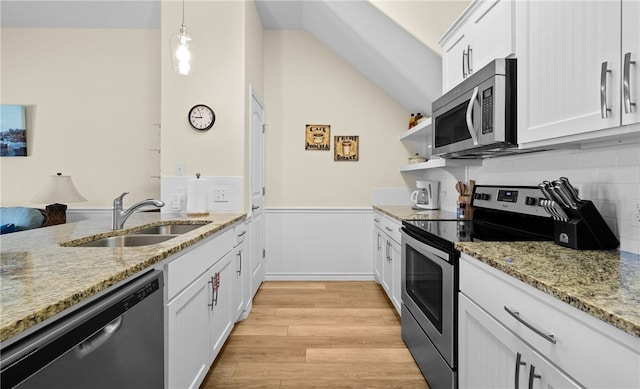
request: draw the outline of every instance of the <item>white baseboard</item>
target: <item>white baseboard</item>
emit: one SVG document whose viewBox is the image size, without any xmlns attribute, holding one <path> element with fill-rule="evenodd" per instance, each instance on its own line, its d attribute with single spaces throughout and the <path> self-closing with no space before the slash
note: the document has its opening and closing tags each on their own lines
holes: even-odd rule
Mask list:
<svg viewBox="0 0 640 389">
<path fill-rule="evenodd" d="M 265 281 L 376 281 L 373 273 L 369 274 L 323 274 L 315 273 L 317 274 L 299 273 L 282 273 L 278 274 L 270 273 L 265 276 Z"/>
</svg>

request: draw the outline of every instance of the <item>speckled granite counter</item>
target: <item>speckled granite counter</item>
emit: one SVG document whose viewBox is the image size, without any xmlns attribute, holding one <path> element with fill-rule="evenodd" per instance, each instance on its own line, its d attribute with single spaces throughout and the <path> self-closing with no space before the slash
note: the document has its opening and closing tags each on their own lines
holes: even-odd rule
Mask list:
<svg viewBox="0 0 640 389">
<path fill-rule="evenodd" d="M 640 337 L 640 255 L 615 251 L 581 251 L 565 248 L 550 242 L 465 242 L 456 244 L 456 248 L 501 271 L 635 336 Z"/>
<path fill-rule="evenodd" d="M 213 213 L 206 217 L 192 218 L 177 214 L 136 213 L 126 221 L 125 228 L 117 234 L 124 234 L 145 226 L 166 224 L 171 222 L 197 224 L 208 223 L 197 229 L 161 243 L 145 246 L 117 248 L 79 247 L 62 247 L 60 243 L 90 241 L 94 235 L 111 236 L 115 232 L 110 230 L 111 222 L 110 218 L 72 223 L 9 234 L 0 236 L 0 341 L 4 341 L 146 268 L 159 262 L 171 255 L 245 218 L 245 213 Z"/>
<path fill-rule="evenodd" d="M 373 205 L 373 209 L 378 211 L 399 221 L 406 220 L 456 220 L 456 216 L 455 212 L 440 210 L 414 210 L 411 206 L 391 205 Z"/>
</svg>

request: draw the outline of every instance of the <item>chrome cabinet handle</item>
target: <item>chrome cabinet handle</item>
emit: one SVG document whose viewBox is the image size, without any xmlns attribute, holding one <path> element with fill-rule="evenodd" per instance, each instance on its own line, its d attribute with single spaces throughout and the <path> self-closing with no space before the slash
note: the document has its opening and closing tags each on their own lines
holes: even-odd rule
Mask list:
<svg viewBox="0 0 640 389">
<path fill-rule="evenodd" d="M 506 310 L 510 315 L 530 329 L 551 343 L 556 344 L 556 340 L 553 334 L 547 331 L 542 330 L 538 328 L 532 324 L 522 317 L 518 311 L 510 308 L 504 305 L 505 312 Z"/>
<path fill-rule="evenodd" d="M 625 114 L 631 113 L 632 109 L 631 107 L 636 105 L 636 103 L 631 101 L 631 97 L 630 88 L 631 90 L 630 81 L 630 65 L 632 64 L 636 65 L 636 61 L 631 61 L 631 52 L 627 52 L 624 57 L 623 76 L 623 92 L 624 108 Z"/>
<path fill-rule="evenodd" d="M 468 57 L 467 51 L 463 49 L 462 58 L 462 72 L 463 78 L 466 78 L 468 74 L 467 73 L 465 69 L 465 57 Z"/>
<path fill-rule="evenodd" d="M 385 226 L 385 228 L 387 231 L 392 232 L 393 230 L 393 229 L 387 226 Z"/>
<path fill-rule="evenodd" d="M 520 370 L 520 366 L 526 366 L 526 363 L 521 360 L 522 359 L 522 355 L 518 352 L 516 357 L 515 370 L 515 380 L 514 387 L 515 389 L 519 389 Z"/>
<path fill-rule="evenodd" d="M 467 128 L 471 136 L 474 145 L 478 145 L 478 141 L 477 137 L 472 118 L 473 112 L 473 108 L 479 92 L 478 87 L 475 87 L 473 91 L 472 96 L 469 102 L 466 113 L 466 118 Z"/>
<path fill-rule="evenodd" d="M 214 276 L 209 277 L 211 278 L 210 281 L 207 282 L 212 285 L 211 302 L 211 303 L 207 305 L 210 307 L 210 310 L 213 310 L 215 299 L 214 300 L 215 292 L 215 287 Z"/>
<path fill-rule="evenodd" d="M 473 71 L 472 66 L 471 68 L 471 63 L 470 59 L 472 54 L 472 49 L 470 45 L 468 45 L 467 50 L 467 64 L 468 74 L 470 75 Z"/>
<path fill-rule="evenodd" d="M 253 205 L 252 206 L 252 210 L 256 210 L 260 208 L 259 206 Z"/>
<path fill-rule="evenodd" d="M 377 223 L 381 222 L 380 221 L 379 219 L 375 218 L 374 217 L 374 221 Z"/>
<path fill-rule="evenodd" d="M 387 241 L 386 244 L 386 257 L 388 262 L 392 261 L 391 260 L 390 253 L 389 255 L 390 250 L 389 249 L 391 245 L 389 241 Z"/>
<path fill-rule="evenodd" d="M 245 235 L 247 231 L 246 230 L 241 233 L 237 235 L 237 237 L 241 237 Z"/>
<path fill-rule="evenodd" d="M 608 113 L 612 109 L 607 107 L 607 74 L 612 72 L 607 68 L 608 62 L 606 61 L 602 63 L 601 70 L 600 94 L 601 106 L 601 117 L 604 119 L 608 118 Z"/>
<path fill-rule="evenodd" d="M 535 374 L 535 366 L 531 364 L 530 369 L 529 380 L 528 385 L 528 389 L 533 389 L 533 382 L 535 378 L 540 379 L 541 377 L 541 375 L 537 374 Z"/>
<path fill-rule="evenodd" d="M 242 271 L 242 250 L 239 250 L 237 254 L 239 267 L 236 274 L 241 275 Z"/>
<path fill-rule="evenodd" d="M 381 236 L 380 233 L 377 233 L 377 250 L 380 250 L 381 249 L 380 240 Z"/>
</svg>

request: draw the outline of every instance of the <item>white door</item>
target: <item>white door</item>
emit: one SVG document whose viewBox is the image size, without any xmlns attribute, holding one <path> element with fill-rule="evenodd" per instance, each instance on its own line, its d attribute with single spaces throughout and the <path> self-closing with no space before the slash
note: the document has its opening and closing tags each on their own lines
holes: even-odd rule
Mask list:
<svg viewBox="0 0 640 389">
<path fill-rule="evenodd" d="M 251 272 L 251 296 L 255 295 L 256 292 L 263 280 L 265 271 L 264 258 L 265 253 L 264 248 L 264 202 L 265 190 L 264 177 L 265 155 L 264 150 L 265 138 L 264 134 L 265 114 L 264 105 L 256 95 L 254 90 L 250 86 L 250 110 L 251 114 L 250 125 L 251 129 L 250 140 L 250 191 L 251 209 L 250 216 L 251 220 L 250 231 Z"/>
</svg>

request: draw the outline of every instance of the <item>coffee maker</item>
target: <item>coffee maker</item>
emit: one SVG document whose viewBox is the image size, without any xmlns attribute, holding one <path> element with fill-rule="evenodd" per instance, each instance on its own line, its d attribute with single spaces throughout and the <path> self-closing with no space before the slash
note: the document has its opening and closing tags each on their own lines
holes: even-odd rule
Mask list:
<svg viewBox="0 0 640 389">
<path fill-rule="evenodd" d="M 416 183 L 417 190 L 412 192 L 410 199 L 412 204 L 412 208 L 418 210 L 434 210 L 439 209 L 439 181 L 423 180 L 417 180 Z"/>
</svg>

